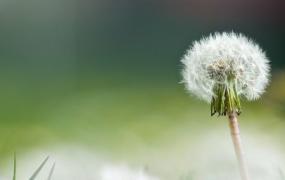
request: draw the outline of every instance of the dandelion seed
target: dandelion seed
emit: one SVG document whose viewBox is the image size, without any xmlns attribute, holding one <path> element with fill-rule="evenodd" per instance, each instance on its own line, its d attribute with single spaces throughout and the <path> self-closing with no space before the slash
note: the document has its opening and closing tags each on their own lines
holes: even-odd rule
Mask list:
<svg viewBox="0 0 285 180">
<path fill-rule="evenodd" d="M 237 34 L 233 33 L 216 33 L 193 43 L 193 45 L 187 52 L 182 61 L 184 68 L 182 73 L 184 82 L 188 91 L 199 98 L 202 99 L 211 104 L 211 115 L 217 114 L 220 115 L 227 115 L 229 119 L 229 125 L 236 154 L 239 164 L 241 176 L 243 180 L 247 180 L 249 179 L 247 170 L 241 145 L 240 133 L 236 116 L 241 113 L 241 108 L 240 97 L 244 97 L 248 100 L 253 100 L 258 99 L 265 89 L 269 81 L 269 61 L 260 47 L 251 40 L 240 34 Z"/>
<path fill-rule="evenodd" d="M 215 33 L 215 34 L 201 40 L 194 42 L 193 46 L 188 50 L 182 61 L 184 65 L 183 73 L 183 81 L 190 93 L 206 101 L 211 103 L 211 114 L 225 115 L 231 111 L 241 112 L 240 97 L 244 97 L 248 100 L 254 100 L 259 98 L 268 83 L 269 71 L 269 62 L 265 54 L 258 45 L 241 34 L 229 33 Z"/>
</svg>

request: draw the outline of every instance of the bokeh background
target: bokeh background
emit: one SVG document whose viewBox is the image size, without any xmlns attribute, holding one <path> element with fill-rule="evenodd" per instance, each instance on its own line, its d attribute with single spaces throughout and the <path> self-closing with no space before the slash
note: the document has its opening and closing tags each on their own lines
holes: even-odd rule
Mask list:
<svg viewBox="0 0 285 180">
<path fill-rule="evenodd" d="M 181 82 L 180 71 L 182 67 L 180 59 L 193 41 L 217 31 L 231 31 L 244 33 L 260 44 L 271 61 L 272 72 L 271 83 L 262 99 L 255 102 L 243 102 L 243 114 L 239 117 L 247 154 L 255 174 L 261 174 L 268 171 L 282 177 L 281 157 L 285 151 L 284 131 L 285 125 L 285 23 L 285 2 L 277 0 L 239 0 L 192 1 L 182 0 L 94 0 L 0 0 L 0 79 L 1 83 L 0 94 L 0 150 L 1 168 L 11 170 L 10 163 L 16 150 L 19 157 L 31 156 L 28 160 L 32 160 L 35 149 L 56 156 L 58 146 L 70 153 L 75 149 L 87 149 L 90 154 L 141 167 L 163 179 L 179 179 L 190 176 L 199 179 L 215 179 L 215 175 L 227 179 L 226 171 L 237 175 L 226 118 L 210 117 L 209 106 L 186 93 Z M 62 153 L 71 159 L 75 156 Z M 260 161 L 267 165 L 261 167 Z M 224 175 L 219 176 L 217 169 Z"/>
</svg>

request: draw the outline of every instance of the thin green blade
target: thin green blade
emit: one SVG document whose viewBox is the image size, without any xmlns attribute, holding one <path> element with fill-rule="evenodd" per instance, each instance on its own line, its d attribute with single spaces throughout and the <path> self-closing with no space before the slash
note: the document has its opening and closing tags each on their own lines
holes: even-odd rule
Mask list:
<svg viewBox="0 0 285 180">
<path fill-rule="evenodd" d="M 30 180 L 34 180 L 37 176 L 43 167 L 46 163 L 49 158 L 49 156 L 45 158 L 45 159 L 40 165 L 29 179 Z"/>
<path fill-rule="evenodd" d="M 51 178 L 55 168 L 55 162 L 54 162 L 48 176 L 48 179 L 46 180 L 51 180 Z"/>
<path fill-rule="evenodd" d="M 13 180 L 16 180 L 16 162 L 17 164 L 16 157 L 16 153 L 14 153 L 14 157 L 13 168 Z"/>
</svg>

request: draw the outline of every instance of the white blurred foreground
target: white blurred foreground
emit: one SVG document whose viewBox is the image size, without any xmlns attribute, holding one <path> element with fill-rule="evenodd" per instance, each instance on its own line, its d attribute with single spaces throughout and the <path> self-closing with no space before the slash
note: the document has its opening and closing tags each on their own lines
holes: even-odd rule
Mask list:
<svg viewBox="0 0 285 180">
<path fill-rule="evenodd" d="M 118 166 L 116 165 L 109 165 L 104 167 L 103 167 L 100 172 L 100 179 L 105 180 L 158 180 L 158 178 L 153 177 L 147 174 L 141 169 L 132 169 L 127 166 L 123 165 Z"/>
<path fill-rule="evenodd" d="M 89 152 L 81 149 L 69 147 L 70 148 L 63 149 L 61 148 L 51 154 L 49 159 L 39 174 L 36 179 L 41 180 L 47 179 L 48 175 L 53 164 L 55 161 L 55 168 L 54 172 L 52 176 L 52 180 L 160 180 L 155 177 L 148 174 L 143 168 L 139 167 L 135 167 L 129 166 L 125 163 L 112 163 L 111 161 L 107 162 L 107 161 L 97 157 Z M 47 155 L 47 153 L 43 153 L 38 151 L 34 151 L 33 153 L 29 154 L 24 158 L 18 158 L 17 167 L 17 179 L 29 179 L 30 177 Z M 5 176 L 0 176 L 1 180 L 12 180 L 11 170 L 12 164 L 8 163 L 11 167 L 7 168 Z"/>
<path fill-rule="evenodd" d="M 175 146 L 161 147 L 164 149 L 158 149 L 150 151 L 145 150 L 145 157 L 135 156 L 131 164 L 128 160 L 122 161 L 106 158 L 89 150 L 82 149 L 76 146 L 55 147 L 51 149 L 43 148 L 29 153 L 25 155 L 18 153 L 17 174 L 18 180 L 28 179 L 35 170 L 47 155 L 51 157 L 40 173 L 37 180 L 46 180 L 52 164 L 56 162 L 55 170 L 53 175 L 52 180 L 240 180 L 239 176 L 232 145 L 230 139 L 225 132 L 224 137 L 219 136 L 216 132 L 208 132 L 207 136 L 200 137 L 198 141 L 192 141 L 190 146 L 184 140 L 176 142 Z M 252 138 L 250 135 L 244 135 L 244 144 L 251 177 L 252 180 L 283 180 L 284 166 L 285 159 L 283 154 L 272 140 L 265 137 Z M 12 180 L 12 170 L 13 166 L 12 162 L 13 156 L 10 161 L 5 165 L 6 169 L 0 171 L 0 180 Z"/>
</svg>

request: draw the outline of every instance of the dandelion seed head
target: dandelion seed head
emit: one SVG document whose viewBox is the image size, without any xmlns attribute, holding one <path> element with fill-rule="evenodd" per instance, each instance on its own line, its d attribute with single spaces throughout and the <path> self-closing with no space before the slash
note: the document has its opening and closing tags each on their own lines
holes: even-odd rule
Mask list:
<svg viewBox="0 0 285 180">
<path fill-rule="evenodd" d="M 192 47 L 189 49 L 182 59 L 184 66 L 182 74 L 184 82 L 188 91 L 194 95 L 208 102 L 210 102 L 215 93 L 213 91 L 213 86 L 216 84 L 223 84 L 227 85 L 229 82 L 229 78 L 235 81 L 238 96 L 239 95 L 244 97 L 249 100 L 254 100 L 260 97 L 260 96 L 264 91 L 269 80 L 269 61 L 264 53 L 258 45 L 241 34 L 231 33 L 222 33 L 216 33 L 193 43 Z"/>
</svg>

